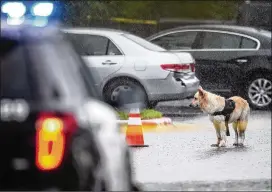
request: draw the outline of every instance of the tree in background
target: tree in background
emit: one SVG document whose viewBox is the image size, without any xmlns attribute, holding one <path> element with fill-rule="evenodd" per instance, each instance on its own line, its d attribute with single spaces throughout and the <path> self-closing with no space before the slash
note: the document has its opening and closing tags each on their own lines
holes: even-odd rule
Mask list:
<svg viewBox="0 0 272 192">
<path fill-rule="evenodd" d="M 117 1 L 118 0 L 106 1 L 99 1 L 85 0 L 83 1 L 69 1 L 65 2 L 64 7 L 64 12 L 63 21 L 68 24 L 86 25 L 92 20 L 108 20 L 113 17 L 121 17 L 135 19 L 142 19 L 157 20 L 163 17 L 171 18 L 192 19 L 209 19 L 230 20 L 236 18 L 237 6 L 237 2 L 228 0 L 222 1 L 212 1 L 208 0 L 204 1 L 191 1 L 185 0 L 175 1 L 167 0 L 163 1 L 159 0 L 147 1 L 149 0 L 141 1 L 127 1 L 123 0 Z"/>
</svg>

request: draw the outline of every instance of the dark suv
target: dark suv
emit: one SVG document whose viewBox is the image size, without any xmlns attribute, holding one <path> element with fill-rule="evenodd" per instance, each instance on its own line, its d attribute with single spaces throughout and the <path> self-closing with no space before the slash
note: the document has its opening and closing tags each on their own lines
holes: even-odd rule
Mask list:
<svg viewBox="0 0 272 192">
<path fill-rule="evenodd" d="M 117 125 L 114 111 L 104 103 L 98 101 L 97 95 L 93 85 L 93 80 L 86 67 L 69 43 L 63 38 L 57 27 L 34 27 L 30 25 L 9 26 L 1 22 L 1 94 L 0 149 L 1 153 L 0 164 L 0 190 L 44 190 L 53 188 L 59 190 L 117 190 L 130 191 L 133 185 L 131 174 L 129 156 L 127 147 L 121 138 Z M 110 173 L 112 163 L 120 164 L 117 169 L 119 177 L 113 179 L 109 176 L 117 173 Z M 123 156 L 116 156 L 115 149 Z M 107 138 L 103 138 L 102 132 L 107 134 Z M 111 142 L 115 142 L 114 146 L 108 147 Z"/>
</svg>

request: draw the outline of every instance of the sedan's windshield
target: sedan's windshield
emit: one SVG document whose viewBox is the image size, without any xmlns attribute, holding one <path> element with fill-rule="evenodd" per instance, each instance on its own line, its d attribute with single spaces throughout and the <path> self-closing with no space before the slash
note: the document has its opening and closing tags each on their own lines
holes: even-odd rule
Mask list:
<svg viewBox="0 0 272 192">
<path fill-rule="evenodd" d="M 123 36 L 129 39 L 143 47 L 150 50 L 155 51 L 166 51 L 165 49 L 148 41 L 140 37 L 130 34 L 126 33 L 128 34 L 123 34 Z"/>
</svg>

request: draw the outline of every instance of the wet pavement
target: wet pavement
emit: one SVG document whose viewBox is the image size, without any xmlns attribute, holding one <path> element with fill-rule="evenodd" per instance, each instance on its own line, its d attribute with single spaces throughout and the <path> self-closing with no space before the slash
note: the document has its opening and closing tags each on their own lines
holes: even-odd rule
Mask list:
<svg viewBox="0 0 272 192">
<path fill-rule="evenodd" d="M 231 135 L 228 139 L 227 147 L 223 148 L 213 148 L 209 146 L 216 142 L 216 135 L 211 123 L 204 114 L 190 117 L 182 116 L 184 117 L 173 118 L 173 121 L 178 122 L 190 123 L 198 125 L 198 129 L 177 132 L 157 133 L 145 133 L 145 144 L 149 144 L 149 148 L 132 148 L 133 162 L 136 181 L 143 184 L 145 190 L 151 190 L 219 190 L 271 190 L 271 112 L 265 111 L 252 111 L 248 128 L 246 134 L 245 147 L 236 147 L 232 146 L 234 139 L 234 133 L 232 129 L 230 131 Z"/>
</svg>

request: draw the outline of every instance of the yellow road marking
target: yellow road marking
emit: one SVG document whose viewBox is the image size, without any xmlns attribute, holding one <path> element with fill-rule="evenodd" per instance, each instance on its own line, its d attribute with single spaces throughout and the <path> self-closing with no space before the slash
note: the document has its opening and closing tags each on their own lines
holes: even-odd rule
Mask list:
<svg viewBox="0 0 272 192">
<path fill-rule="evenodd" d="M 207 127 L 202 125 L 204 124 L 192 124 L 180 123 L 176 123 L 173 125 L 167 125 L 147 126 L 143 125 L 143 132 L 179 132 L 194 131 Z M 127 125 L 121 125 L 120 128 L 122 133 L 126 133 L 126 129 Z"/>
</svg>

